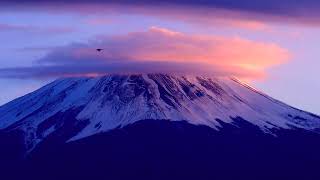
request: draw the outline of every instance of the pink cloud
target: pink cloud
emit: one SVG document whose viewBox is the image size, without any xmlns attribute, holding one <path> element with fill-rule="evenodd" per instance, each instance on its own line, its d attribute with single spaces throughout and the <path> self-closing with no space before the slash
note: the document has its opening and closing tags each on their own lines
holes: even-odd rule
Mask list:
<svg viewBox="0 0 320 180">
<path fill-rule="evenodd" d="M 44 77 L 49 76 L 70 76 L 89 75 L 111 73 L 151 73 L 162 72 L 166 73 L 213 74 L 223 76 L 237 76 L 238 78 L 255 79 L 263 77 L 266 69 L 286 62 L 290 57 L 290 52 L 274 43 L 253 41 L 239 37 L 230 37 L 206 35 L 188 34 L 158 27 L 151 27 L 147 31 L 141 32 L 133 32 L 128 34 L 115 36 L 99 36 L 92 40 L 87 44 L 72 44 L 68 46 L 57 48 L 39 61 L 39 66 L 28 69 L 2 70 L 0 75 L 21 76 L 28 77 L 28 73 L 38 76 Z M 97 52 L 95 48 L 103 48 L 103 52 Z"/>
<path fill-rule="evenodd" d="M 141 32 L 129 33 L 128 35 L 109 38 L 107 37 L 102 37 L 103 41 L 98 46 L 106 47 L 106 48 L 102 55 L 104 59 L 123 58 L 138 61 L 152 61 L 167 60 L 184 63 L 185 62 L 190 62 L 211 64 L 217 66 L 230 66 L 249 71 L 260 71 L 262 72 L 267 68 L 283 63 L 289 59 L 290 53 L 285 49 L 274 43 L 257 42 L 238 37 L 209 36 L 207 35 L 193 35 L 185 34 L 158 27 L 151 27 L 147 32 Z M 86 49 L 82 49 L 81 52 L 77 52 L 79 56 L 92 55 L 93 51 L 87 52 Z"/>
<path fill-rule="evenodd" d="M 249 30 L 258 31 L 272 31 L 272 27 L 265 23 L 260 21 L 252 20 L 242 20 L 238 19 L 240 20 L 227 20 L 224 22 L 232 27 L 236 27 L 245 29 Z"/>
</svg>

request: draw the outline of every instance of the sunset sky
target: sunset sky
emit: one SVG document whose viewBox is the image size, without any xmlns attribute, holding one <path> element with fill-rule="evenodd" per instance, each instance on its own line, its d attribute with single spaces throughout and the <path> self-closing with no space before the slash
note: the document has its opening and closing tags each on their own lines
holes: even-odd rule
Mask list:
<svg viewBox="0 0 320 180">
<path fill-rule="evenodd" d="M 112 1 L 102 0 L 71 0 L 66 3 L 62 1 L 43 1 L 39 4 L 36 0 L 8 1 L 0 1 L 0 93 L 0 105 L 34 90 L 59 77 L 91 76 L 109 73 L 151 73 L 155 72 L 205 74 L 220 76 L 235 76 L 273 97 L 293 106 L 315 113 L 320 115 L 320 70 L 320 1 L 314 0 L 297 1 L 293 0 L 272 0 L 266 1 L 244 0 L 240 1 L 220 0 L 164 0 L 160 1 L 148 0 L 116 0 Z M 95 48 L 104 48 L 103 53 L 96 53 Z"/>
</svg>

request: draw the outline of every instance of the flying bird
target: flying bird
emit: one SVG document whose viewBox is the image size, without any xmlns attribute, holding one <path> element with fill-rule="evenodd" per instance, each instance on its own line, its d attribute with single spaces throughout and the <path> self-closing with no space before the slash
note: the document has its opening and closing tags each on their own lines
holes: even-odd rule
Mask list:
<svg viewBox="0 0 320 180">
<path fill-rule="evenodd" d="M 99 52 L 103 50 L 104 49 L 97 48 L 99 49 L 95 49 Z"/>
</svg>

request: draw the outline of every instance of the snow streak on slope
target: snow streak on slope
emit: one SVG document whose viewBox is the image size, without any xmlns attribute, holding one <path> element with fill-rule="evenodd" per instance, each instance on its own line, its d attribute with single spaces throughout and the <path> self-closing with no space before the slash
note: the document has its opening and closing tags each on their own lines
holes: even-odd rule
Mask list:
<svg viewBox="0 0 320 180">
<path fill-rule="evenodd" d="M 225 78 L 156 74 L 146 74 L 142 75 L 111 75 L 93 78 L 69 78 L 57 80 L 32 93 L 26 95 L 0 107 L 0 128 L 7 131 L 22 130 L 26 135 L 26 142 L 31 148 L 66 124 L 65 119 L 75 119 L 74 124 L 83 122 L 81 128 L 66 140 L 75 140 L 112 129 L 125 126 L 140 120 L 151 119 L 155 120 L 186 121 L 192 124 L 209 126 L 218 130 L 220 125 L 219 120 L 231 124 L 235 118 L 240 117 L 259 127 L 263 132 L 269 132 L 273 129 L 290 128 L 302 128 L 308 130 L 315 130 L 320 127 L 320 120 L 318 116 L 293 108 L 249 87 L 232 78 Z"/>
</svg>

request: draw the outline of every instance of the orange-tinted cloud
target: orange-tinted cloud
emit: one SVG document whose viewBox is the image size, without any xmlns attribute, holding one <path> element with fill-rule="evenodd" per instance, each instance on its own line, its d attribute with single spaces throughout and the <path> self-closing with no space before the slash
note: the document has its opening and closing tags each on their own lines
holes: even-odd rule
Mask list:
<svg viewBox="0 0 320 180">
<path fill-rule="evenodd" d="M 152 27 L 144 32 L 135 32 L 124 35 L 114 36 L 100 36 L 86 44 L 73 44 L 69 46 L 58 48 L 39 61 L 39 66 L 44 66 L 48 68 L 55 66 L 57 69 L 51 71 L 47 69 L 40 71 L 44 73 L 48 72 L 59 75 L 68 74 L 68 76 L 83 74 L 124 73 L 150 73 L 154 72 L 177 73 L 192 73 L 215 74 L 227 76 L 237 76 L 241 78 L 252 79 L 259 78 L 264 75 L 265 69 L 283 63 L 289 59 L 290 53 L 285 49 L 273 43 L 261 42 L 254 41 L 238 37 L 229 37 L 206 35 L 201 35 L 187 34 L 157 27 Z M 103 48 L 103 52 L 97 52 L 94 48 Z M 69 67 L 73 67 L 71 72 Z"/>
<path fill-rule="evenodd" d="M 282 48 L 276 44 L 272 43 L 257 42 L 238 37 L 230 37 L 199 35 L 190 35 L 181 33 L 158 27 L 151 27 L 148 31 L 131 33 L 127 35 L 109 38 L 107 37 L 100 37 L 105 40 L 97 45 L 105 48 L 104 52 L 99 57 L 105 59 L 127 59 L 137 61 L 171 61 L 183 63 L 203 63 L 211 65 L 227 67 L 226 66 L 238 67 L 240 70 L 251 71 L 259 71 L 263 73 L 264 69 L 283 63 L 290 58 L 290 54 L 286 49 Z M 80 57 L 91 56 L 96 56 L 96 52 L 86 48 L 79 48 L 74 51 L 74 56 Z"/>
<path fill-rule="evenodd" d="M 262 69 L 285 62 L 289 57 L 289 52 L 286 50 L 273 43 L 266 43 L 253 41 L 237 37 L 208 36 L 204 35 L 189 35 L 156 27 L 151 27 L 148 32 L 140 33 L 133 33 L 128 35 L 127 38 L 121 40 L 129 40 L 135 38 L 135 42 L 132 48 L 135 48 L 126 56 L 131 56 L 130 58 L 137 60 L 169 60 L 181 62 L 192 62 L 205 63 L 219 65 L 229 65 L 243 67 L 253 69 Z M 140 36 L 137 40 L 136 38 Z"/>
</svg>

